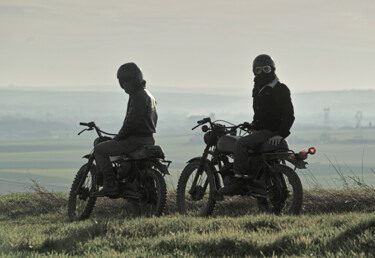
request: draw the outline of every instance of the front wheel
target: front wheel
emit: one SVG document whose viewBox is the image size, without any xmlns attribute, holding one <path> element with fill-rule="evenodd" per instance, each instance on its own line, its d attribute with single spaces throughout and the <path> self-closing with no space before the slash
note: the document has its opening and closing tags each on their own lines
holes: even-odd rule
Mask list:
<svg viewBox="0 0 375 258">
<path fill-rule="evenodd" d="M 278 165 L 275 169 L 271 177 L 271 193 L 269 198 L 258 198 L 257 200 L 258 208 L 263 212 L 267 212 L 277 214 L 291 214 L 298 215 L 301 210 L 303 198 L 303 191 L 301 182 L 299 177 L 294 170 L 289 167 L 285 165 Z"/>
<path fill-rule="evenodd" d="M 90 215 L 92 211 L 96 201 L 96 197 L 91 197 L 91 193 L 96 191 L 95 174 L 96 169 L 95 164 L 91 166 L 89 171 L 86 174 L 86 169 L 88 165 L 87 163 L 81 167 L 77 173 L 72 185 L 69 196 L 68 203 L 68 215 L 71 221 L 78 220 L 82 220 L 87 219 Z M 83 183 L 81 187 L 78 186 L 82 179 Z"/>
<path fill-rule="evenodd" d="M 164 178 L 159 171 L 154 169 L 148 168 L 143 176 L 141 176 L 139 184 L 139 192 L 142 196 L 140 200 L 135 200 L 129 201 L 133 207 L 135 217 L 136 216 L 144 216 L 148 217 L 155 216 L 161 216 L 165 208 L 166 203 L 167 193 L 166 184 Z"/>
<path fill-rule="evenodd" d="M 216 202 L 214 198 L 215 184 L 213 173 L 205 163 L 202 173 L 198 173 L 198 168 L 201 160 L 192 160 L 184 169 L 181 174 L 178 182 L 177 191 L 177 205 L 179 213 L 188 215 L 197 216 L 207 216 L 211 215 L 214 209 Z"/>
</svg>

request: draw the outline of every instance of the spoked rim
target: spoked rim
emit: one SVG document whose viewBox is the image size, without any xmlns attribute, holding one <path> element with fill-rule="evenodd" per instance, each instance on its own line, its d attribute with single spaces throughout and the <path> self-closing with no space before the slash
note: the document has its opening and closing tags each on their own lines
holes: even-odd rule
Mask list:
<svg viewBox="0 0 375 258">
<path fill-rule="evenodd" d="M 75 201 L 76 203 L 75 208 L 75 212 L 77 216 L 78 217 L 82 215 L 84 211 L 87 206 L 90 199 L 90 194 L 92 193 L 93 179 L 91 174 L 90 171 L 87 175 L 85 180 L 84 183 L 81 188 L 77 190 L 76 198 Z"/>
<path fill-rule="evenodd" d="M 273 182 L 273 186 L 271 189 L 271 194 L 270 198 L 258 198 L 258 206 L 261 211 L 274 213 L 277 214 L 292 214 L 296 215 L 299 214 L 302 206 L 302 201 L 303 195 L 301 182 L 298 176 L 290 167 L 284 166 L 280 166 L 277 172 L 273 176 L 272 180 Z"/>
<path fill-rule="evenodd" d="M 213 178 L 211 172 L 207 172 L 206 167 L 199 175 L 198 171 L 199 161 L 190 164 L 185 168 L 180 177 L 177 192 L 177 200 L 179 211 L 182 214 L 193 216 L 206 216 L 210 215 L 213 211 L 216 202 L 213 198 L 213 193 L 212 189 L 213 183 Z"/>
</svg>

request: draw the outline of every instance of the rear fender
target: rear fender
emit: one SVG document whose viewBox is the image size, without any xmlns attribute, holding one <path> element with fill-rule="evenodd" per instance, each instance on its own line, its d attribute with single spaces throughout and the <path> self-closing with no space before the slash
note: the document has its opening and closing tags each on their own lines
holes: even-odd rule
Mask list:
<svg viewBox="0 0 375 258">
<path fill-rule="evenodd" d="M 299 159 L 298 159 L 294 161 L 287 160 L 289 161 L 289 162 L 295 166 L 295 168 L 301 169 L 305 169 L 308 167 L 305 165 L 309 164 L 303 160 Z"/>
<path fill-rule="evenodd" d="M 150 165 L 154 167 L 164 175 L 170 175 L 168 168 L 168 167 L 159 160 L 150 160 Z"/>
</svg>

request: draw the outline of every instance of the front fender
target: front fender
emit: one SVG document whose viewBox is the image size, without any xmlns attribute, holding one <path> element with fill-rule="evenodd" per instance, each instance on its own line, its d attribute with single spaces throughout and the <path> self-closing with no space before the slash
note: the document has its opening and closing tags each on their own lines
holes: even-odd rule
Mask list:
<svg viewBox="0 0 375 258">
<path fill-rule="evenodd" d="M 92 154 L 86 154 L 88 155 L 84 155 L 82 158 L 90 159 L 91 155 Z"/>
<path fill-rule="evenodd" d="M 217 172 L 216 168 L 215 167 L 211 162 L 210 160 L 206 159 L 205 162 L 208 167 L 213 173 Z M 186 163 L 192 163 L 190 162 L 197 160 L 199 161 L 203 158 L 201 157 L 195 157 L 191 159 Z"/>
<path fill-rule="evenodd" d="M 214 178 L 215 187 L 218 191 L 221 187 L 220 178 L 221 177 L 219 172 L 211 162 L 210 160 L 206 159 L 205 162 L 206 165 L 210 170 L 213 174 Z M 198 161 L 199 161 L 203 158 L 201 157 L 195 157 L 191 159 L 186 163 L 190 163 L 197 160 Z"/>
<path fill-rule="evenodd" d="M 93 156 L 92 152 L 91 154 L 88 154 L 82 157 L 83 158 L 88 159 L 87 164 L 91 166 L 94 162 L 95 160 L 94 154 Z"/>
</svg>

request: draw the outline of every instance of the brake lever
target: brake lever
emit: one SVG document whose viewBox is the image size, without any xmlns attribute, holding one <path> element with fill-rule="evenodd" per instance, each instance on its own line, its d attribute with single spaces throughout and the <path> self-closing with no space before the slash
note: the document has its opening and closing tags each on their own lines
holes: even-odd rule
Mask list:
<svg viewBox="0 0 375 258">
<path fill-rule="evenodd" d="M 202 124 L 198 124 L 198 125 L 192 128 L 191 130 L 193 130 L 200 126 Z"/>
<path fill-rule="evenodd" d="M 89 127 L 91 128 L 87 128 L 79 132 L 78 135 L 82 134 L 84 131 L 90 131 L 94 129 L 95 128 Z"/>
<path fill-rule="evenodd" d="M 84 129 L 77 134 L 80 135 L 83 133 L 83 132 L 88 130 L 89 129 Z"/>
</svg>

